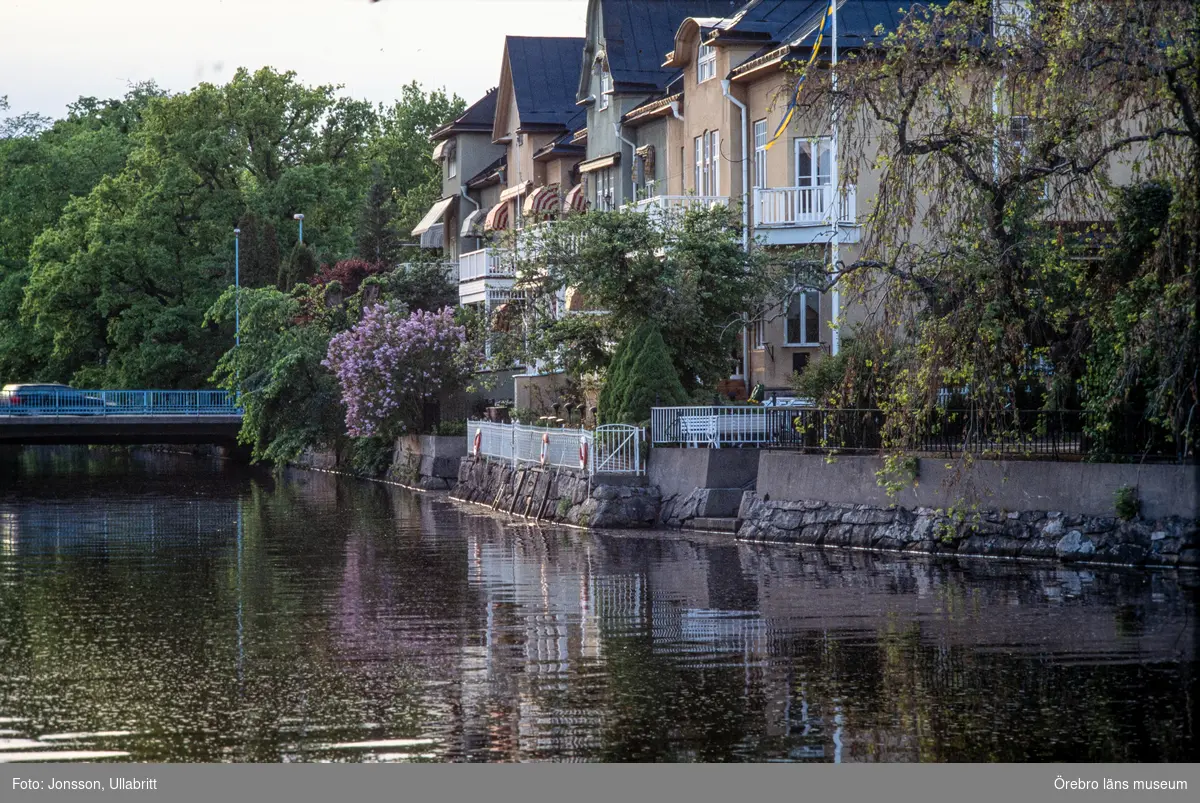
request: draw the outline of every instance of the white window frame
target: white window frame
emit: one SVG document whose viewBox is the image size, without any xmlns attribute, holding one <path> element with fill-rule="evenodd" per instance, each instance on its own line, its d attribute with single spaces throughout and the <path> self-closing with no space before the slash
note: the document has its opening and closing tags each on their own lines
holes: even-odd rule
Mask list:
<svg viewBox="0 0 1200 803">
<path fill-rule="evenodd" d="M 719 130 L 713 130 L 709 132 L 710 143 L 708 169 L 709 178 L 708 185 L 709 190 L 706 194 L 710 196 L 720 196 L 720 172 L 719 168 L 720 146 Z"/>
<path fill-rule="evenodd" d="M 719 173 L 720 139 L 718 130 L 709 130 L 694 138 L 694 191 L 697 196 L 704 197 L 720 196 L 720 177 Z"/>
<path fill-rule="evenodd" d="M 599 110 L 606 110 L 609 106 L 611 94 L 613 90 L 613 81 L 611 73 L 606 67 L 601 67 L 600 80 L 600 85 Z"/>
<path fill-rule="evenodd" d="M 821 300 L 819 291 L 811 290 L 797 290 L 789 299 L 784 318 L 784 334 L 785 346 L 792 347 L 816 347 L 821 345 Z M 794 299 L 800 298 L 798 321 L 799 333 L 802 338 L 806 338 L 808 330 L 808 312 L 809 308 L 804 297 L 810 295 L 816 296 L 817 330 L 817 341 L 802 340 L 794 341 L 790 339 L 790 322 L 794 319 L 791 313 L 792 304 Z"/>
<path fill-rule="evenodd" d="M 698 45 L 697 54 L 697 64 L 696 71 L 698 84 L 711 80 L 716 77 L 716 49 L 711 45 L 702 44 Z"/>
<path fill-rule="evenodd" d="M 607 167 L 592 172 L 594 208 L 599 211 L 609 211 L 615 208 L 616 204 L 615 191 L 616 167 Z"/>
<path fill-rule="evenodd" d="M 795 139 L 794 152 L 794 186 L 803 187 L 832 186 L 833 178 L 831 174 L 832 164 L 832 137 L 826 136 L 817 137 L 799 137 Z M 810 169 L 807 175 L 801 173 L 801 154 L 808 153 Z M 824 158 L 826 172 L 822 175 L 822 156 Z M 817 158 L 812 158 L 815 153 Z"/>
<path fill-rule="evenodd" d="M 751 336 L 751 340 L 753 344 L 752 349 L 761 350 L 766 347 L 766 321 L 762 314 L 758 314 L 754 319 L 751 326 L 752 330 Z"/>
<path fill-rule="evenodd" d="M 766 118 L 753 122 L 754 150 L 754 188 L 767 188 L 767 143 L 768 139 Z"/>
</svg>

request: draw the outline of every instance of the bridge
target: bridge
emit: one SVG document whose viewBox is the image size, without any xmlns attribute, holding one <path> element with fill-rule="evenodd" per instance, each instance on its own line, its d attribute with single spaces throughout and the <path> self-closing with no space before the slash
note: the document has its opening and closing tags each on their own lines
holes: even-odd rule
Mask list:
<svg viewBox="0 0 1200 803">
<path fill-rule="evenodd" d="M 234 394 L 215 390 L 172 391 L 164 390 L 87 390 L 32 384 L 0 392 L 0 445 L 55 445 L 78 444 L 98 445 L 175 444 L 210 444 L 234 446 L 242 423 L 242 411 Z"/>
</svg>

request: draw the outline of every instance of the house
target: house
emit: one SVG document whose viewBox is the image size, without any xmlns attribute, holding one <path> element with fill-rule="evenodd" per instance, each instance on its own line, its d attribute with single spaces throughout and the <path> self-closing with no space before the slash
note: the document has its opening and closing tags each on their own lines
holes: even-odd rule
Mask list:
<svg viewBox="0 0 1200 803">
<path fill-rule="evenodd" d="M 623 115 L 661 94 L 680 71 L 663 65 L 663 55 L 669 50 L 681 21 L 696 16 L 720 18 L 733 14 L 742 3 L 737 0 L 590 0 L 587 12 L 587 30 L 575 102 L 586 111 L 586 160 L 579 166 L 587 185 L 585 192 L 590 208 L 613 209 L 656 192 L 656 187 L 665 183 L 671 158 L 653 126 L 642 129 L 636 142 L 621 130 Z"/>
<path fill-rule="evenodd" d="M 490 183 L 483 179 L 503 169 L 506 152 L 505 148 L 492 142 L 492 126 L 496 107 L 497 91 L 494 87 L 467 108 L 460 116 L 438 129 L 431 138 L 434 145 L 432 157 L 439 164 L 442 174 L 442 190 L 440 199 L 412 233 L 427 247 L 440 248 L 447 259 L 457 262 L 461 254 L 481 248 L 480 233 L 474 225 L 498 199 L 498 190 L 489 194 Z"/>
<path fill-rule="evenodd" d="M 733 204 L 742 209 L 747 246 L 806 248 L 811 259 L 852 261 L 862 238 L 857 198 L 873 195 L 868 173 L 860 177 L 865 186 L 842 186 L 837 200 L 834 196 L 836 158 L 829 109 L 796 114 L 774 145 L 767 147 L 786 112 L 797 60 L 808 60 L 830 0 L 750 0 L 724 16 L 696 14 L 680 19 L 664 49 L 662 67 L 672 75 L 662 89 L 622 113 L 618 131 L 633 149 L 632 185 L 621 189 L 619 197 L 633 199 L 634 208 L 660 214 L 694 205 Z M 831 292 L 799 289 L 792 297 L 777 300 L 770 310 L 747 311 L 751 321 L 731 362 L 739 366 L 723 388 L 743 394 L 760 381 L 770 390 L 789 391 L 791 377 L 820 355 L 838 351 L 840 334 L 862 317 L 862 306 Z M 877 26 L 893 31 L 909 4 L 899 0 L 839 0 L 838 44 L 842 53 L 878 39 Z M 832 37 L 823 38 L 819 63 L 828 62 Z"/>
</svg>

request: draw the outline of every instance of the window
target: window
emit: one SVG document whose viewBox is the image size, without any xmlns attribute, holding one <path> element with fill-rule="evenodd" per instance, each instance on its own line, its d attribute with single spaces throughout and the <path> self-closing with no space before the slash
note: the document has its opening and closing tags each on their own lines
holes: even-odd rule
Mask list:
<svg viewBox="0 0 1200 803">
<path fill-rule="evenodd" d="M 993 0 L 993 34 L 997 39 L 1011 38 L 1020 33 L 1028 30 L 1032 15 L 1030 0 Z"/>
<path fill-rule="evenodd" d="M 453 178 L 457 176 L 457 153 L 456 142 L 450 139 L 445 155 L 447 178 Z"/>
<path fill-rule="evenodd" d="M 593 208 L 603 211 L 615 209 L 615 192 L 616 170 L 615 166 L 598 170 L 591 174 L 594 189 L 593 198 Z"/>
<path fill-rule="evenodd" d="M 832 142 L 830 137 L 796 139 L 796 187 L 830 186 L 832 182 L 831 146 Z"/>
<path fill-rule="evenodd" d="M 613 81 L 612 76 L 607 68 L 601 67 L 599 109 L 604 110 L 608 108 L 611 94 L 613 90 Z"/>
<path fill-rule="evenodd" d="M 695 193 L 700 196 L 716 196 L 720 195 L 719 174 L 719 131 L 707 131 L 694 139 L 694 145 L 695 150 L 694 187 Z"/>
<path fill-rule="evenodd" d="M 754 147 L 754 188 L 767 188 L 767 166 L 766 162 L 767 152 L 766 148 L 767 140 L 767 121 L 763 119 L 753 123 Z"/>
<path fill-rule="evenodd" d="M 754 317 L 751 326 L 751 340 L 754 349 L 763 349 L 766 344 L 766 322 L 762 312 Z"/>
<path fill-rule="evenodd" d="M 698 49 L 697 64 L 697 83 L 702 83 L 715 77 L 716 73 L 716 49 L 710 45 L 701 44 Z"/>
<path fill-rule="evenodd" d="M 793 295 L 789 303 L 785 322 L 786 334 L 785 332 L 786 344 L 790 346 L 812 346 L 820 344 L 820 294 L 815 291 L 800 291 Z"/>
<path fill-rule="evenodd" d="M 830 137 L 816 137 L 795 139 L 795 186 L 801 188 L 811 188 L 811 191 L 799 193 L 797 201 L 799 215 L 818 216 L 825 214 L 830 194 L 829 189 L 832 185 L 832 141 Z"/>
</svg>

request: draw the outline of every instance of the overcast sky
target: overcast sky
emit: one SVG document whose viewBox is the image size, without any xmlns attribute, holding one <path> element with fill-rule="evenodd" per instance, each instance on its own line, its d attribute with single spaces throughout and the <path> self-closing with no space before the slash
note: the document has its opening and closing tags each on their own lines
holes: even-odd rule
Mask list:
<svg viewBox="0 0 1200 803">
<path fill-rule="evenodd" d="M 333 0 L 0 0 L 0 95 L 8 95 L 12 113 L 35 111 L 58 118 L 78 96 L 113 97 L 123 95 L 129 82 L 152 79 L 165 89 L 182 92 L 202 81 L 222 83 L 240 66 L 294 70 L 306 84 L 343 84 L 343 94 L 388 103 L 397 96 L 397 86 L 415 79 L 428 88 L 444 87 L 471 102 L 497 83 L 505 34 L 584 36 L 586 0 Z"/>
</svg>

